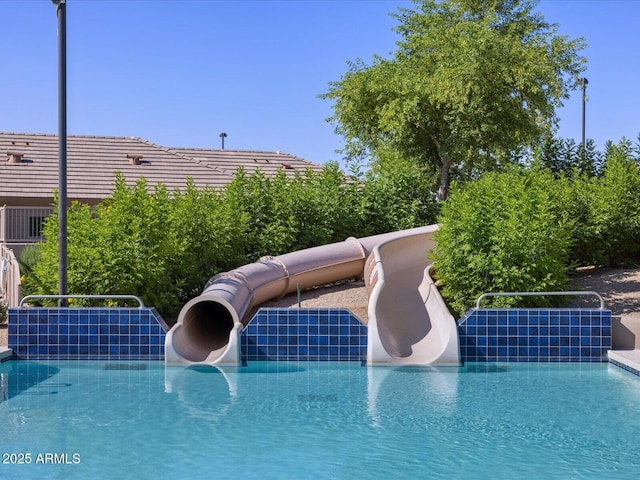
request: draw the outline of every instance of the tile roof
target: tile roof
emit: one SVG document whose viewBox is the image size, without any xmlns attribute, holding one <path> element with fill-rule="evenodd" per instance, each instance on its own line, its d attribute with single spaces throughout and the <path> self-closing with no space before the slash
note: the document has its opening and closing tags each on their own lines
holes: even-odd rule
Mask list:
<svg viewBox="0 0 640 480">
<path fill-rule="evenodd" d="M 306 168 L 317 170 L 323 167 L 289 155 L 277 152 L 259 152 L 228 150 L 215 150 L 163 147 L 140 138 L 130 137 L 109 137 L 69 135 L 67 139 L 67 183 L 68 199 L 94 203 L 109 196 L 112 192 L 115 172 L 121 172 L 130 186 L 143 176 L 151 186 L 161 182 L 170 190 L 184 187 L 188 177 L 192 177 L 197 187 L 211 186 L 218 189 L 230 182 L 239 166 L 244 166 L 249 173 L 259 168 L 267 174 L 274 174 L 279 168 L 289 172 Z M 21 198 L 24 203 L 41 203 L 52 198 L 52 191 L 58 188 L 58 136 L 48 134 L 0 133 L 0 204 L 16 205 L 17 198 Z M 15 154 L 22 154 L 21 162 L 11 163 L 21 156 Z"/>
<path fill-rule="evenodd" d="M 286 153 L 279 152 L 257 151 L 221 150 L 170 147 L 171 150 L 197 160 L 205 165 L 220 168 L 233 176 L 241 165 L 249 175 L 259 169 L 268 175 L 272 175 L 282 169 L 288 176 L 292 176 L 297 171 L 303 171 L 308 168 L 319 172 L 323 167 Z"/>
</svg>

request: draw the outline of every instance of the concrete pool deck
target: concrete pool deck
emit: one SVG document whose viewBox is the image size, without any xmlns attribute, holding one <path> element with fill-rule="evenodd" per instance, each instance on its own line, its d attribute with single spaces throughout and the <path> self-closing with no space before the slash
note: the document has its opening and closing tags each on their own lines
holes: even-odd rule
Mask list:
<svg viewBox="0 0 640 480">
<path fill-rule="evenodd" d="M 636 375 L 640 375 L 640 349 L 636 349 L 634 350 L 611 350 L 608 352 L 608 356 L 610 363 L 636 374 Z"/>
</svg>

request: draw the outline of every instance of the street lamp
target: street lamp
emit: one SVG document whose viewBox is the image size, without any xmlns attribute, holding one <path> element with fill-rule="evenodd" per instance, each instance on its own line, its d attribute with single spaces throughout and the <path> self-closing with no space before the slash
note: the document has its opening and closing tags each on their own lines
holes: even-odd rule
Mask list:
<svg viewBox="0 0 640 480">
<path fill-rule="evenodd" d="M 67 138 L 66 85 L 66 0 L 51 0 L 56 7 L 56 13 L 58 21 L 58 84 L 59 114 L 58 118 L 59 130 L 59 177 L 58 208 L 59 230 L 58 234 L 59 248 L 59 295 L 67 295 Z M 66 299 L 59 299 L 59 306 L 66 306 Z"/>
<path fill-rule="evenodd" d="M 579 79 L 579 83 L 581 83 L 582 87 L 582 147 L 584 152 L 586 145 L 585 129 L 586 107 L 586 87 L 588 83 L 587 78 L 583 77 Z"/>
</svg>

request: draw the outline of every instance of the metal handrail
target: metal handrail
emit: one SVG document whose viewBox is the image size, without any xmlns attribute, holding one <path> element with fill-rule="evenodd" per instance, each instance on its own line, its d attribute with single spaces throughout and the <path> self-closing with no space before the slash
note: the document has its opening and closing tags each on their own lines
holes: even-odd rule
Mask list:
<svg viewBox="0 0 640 480">
<path fill-rule="evenodd" d="M 524 296 L 586 296 L 588 295 L 597 297 L 600 302 L 600 310 L 604 309 L 604 301 L 601 295 L 594 291 L 555 291 L 551 292 L 511 292 L 489 293 L 485 293 L 480 296 L 477 301 L 476 306 L 479 309 L 482 300 L 489 297 Z"/>
<path fill-rule="evenodd" d="M 23 297 L 18 306 L 20 309 L 26 301 L 33 299 L 111 299 L 130 300 L 134 300 L 138 302 L 139 306 L 138 308 L 144 308 L 145 306 L 142 300 L 138 296 L 132 295 L 28 295 Z"/>
</svg>

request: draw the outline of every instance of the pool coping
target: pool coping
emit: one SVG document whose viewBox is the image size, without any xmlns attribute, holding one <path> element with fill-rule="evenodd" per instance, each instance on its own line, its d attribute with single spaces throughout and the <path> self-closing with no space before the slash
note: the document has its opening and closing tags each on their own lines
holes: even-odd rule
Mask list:
<svg viewBox="0 0 640 480">
<path fill-rule="evenodd" d="M 0 346 L 0 362 L 2 362 L 11 358 L 13 354 L 13 350 L 9 348 L 6 346 Z"/>
<path fill-rule="evenodd" d="M 634 350 L 609 350 L 608 353 L 609 363 L 610 363 L 633 373 L 636 375 L 640 376 L 640 349 L 636 349 Z"/>
<path fill-rule="evenodd" d="M 633 350 L 609 350 L 607 353 L 609 363 L 632 373 L 636 375 L 640 376 L 640 349 Z M 6 346 L 0 346 L 0 363 L 11 359 L 14 351 Z"/>
</svg>

